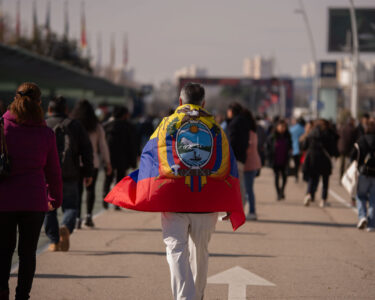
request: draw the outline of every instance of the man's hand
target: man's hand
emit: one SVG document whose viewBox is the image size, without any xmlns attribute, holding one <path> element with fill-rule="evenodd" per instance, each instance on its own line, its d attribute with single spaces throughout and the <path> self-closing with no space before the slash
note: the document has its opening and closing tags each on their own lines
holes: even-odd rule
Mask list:
<svg viewBox="0 0 375 300">
<path fill-rule="evenodd" d="M 84 180 L 84 185 L 87 187 L 91 185 L 93 181 L 93 178 L 91 177 L 85 177 Z"/>
<path fill-rule="evenodd" d="M 106 166 L 106 175 L 108 176 L 112 174 L 112 167 L 110 163 L 109 162 Z"/>
<path fill-rule="evenodd" d="M 230 217 L 231 213 L 229 212 L 228 211 L 224 217 L 222 217 L 223 222 L 224 221 L 226 221 L 230 219 Z"/>
</svg>

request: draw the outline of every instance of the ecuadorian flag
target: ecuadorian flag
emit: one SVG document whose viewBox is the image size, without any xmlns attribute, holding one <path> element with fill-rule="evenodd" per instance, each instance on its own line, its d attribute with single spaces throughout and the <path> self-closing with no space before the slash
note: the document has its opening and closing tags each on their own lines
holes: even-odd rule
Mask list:
<svg viewBox="0 0 375 300">
<path fill-rule="evenodd" d="M 105 201 L 125 208 L 142 211 L 157 212 L 231 212 L 230 218 L 234 231 L 245 222 L 245 216 L 243 210 L 236 161 L 224 132 L 216 123 L 212 115 L 201 107 L 195 105 L 187 104 L 178 107 L 172 116 L 164 118 L 145 146 L 141 156 L 139 169 L 135 171 L 118 183 L 106 197 Z"/>
</svg>

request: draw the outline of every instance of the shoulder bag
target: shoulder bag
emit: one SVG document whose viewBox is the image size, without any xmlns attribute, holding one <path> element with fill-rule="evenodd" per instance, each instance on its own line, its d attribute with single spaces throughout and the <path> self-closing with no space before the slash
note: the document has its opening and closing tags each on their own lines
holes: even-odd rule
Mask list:
<svg viewBox="0 0 375 300">
<path fill-rule="evenodd" d="M 354 145 L 357 150 L 357 159 L 353 161 L 345 172 L 341 180 L 342 185 L 352 198 L 356 195 L 357 190 L 359 173 L 358 168 L 358 163 L 360 155 L 359 145 L 356 142 Z"/>
</svg>

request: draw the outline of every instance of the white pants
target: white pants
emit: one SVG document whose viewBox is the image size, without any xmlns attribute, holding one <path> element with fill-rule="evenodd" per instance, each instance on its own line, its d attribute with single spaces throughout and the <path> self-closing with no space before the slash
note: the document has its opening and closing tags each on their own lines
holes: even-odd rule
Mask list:
<svg viewBox="0 0 375 300">
<path fill-rule="evenodd" d="M 162 213 L 161 217 L 163 234 L 163 239 L 166 246 L 167 260 L 170 268 L 172 291 L 175 300 L 199 300 L 203 299 L 204 291 L 207 282 L 208 262 L 209 255 L 208 250 L 208 246 L 211 236 L 214 231 L 218 216 L 218 213 L 193 214 L 189 213 Z"/>
</svg>

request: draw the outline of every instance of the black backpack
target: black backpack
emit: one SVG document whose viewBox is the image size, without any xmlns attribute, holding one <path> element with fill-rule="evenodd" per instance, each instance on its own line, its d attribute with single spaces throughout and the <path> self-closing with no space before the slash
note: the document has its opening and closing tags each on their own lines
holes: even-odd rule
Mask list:
<svg viewBox="0 0 375 300">
<path fill-rule="evenodd" d="M 73 179 L 77 178 L 78 169 L 74 158 L 77 156 L 76 143 L 70 129 L 68 127 L 72 120 L 67 118 L 54 126 L 53 131 L 55 132 L 57 149 L 58 154 L 61 168 L 62 172 L 62 178 L 65 180 Z"/>
<path fill-rule="evenodd" d="M 368 145 L 368 151 L 364 158 L 364 161 L 362 166 L 360 166 L 360 173 L 366 176 L 375 177 L 375 151 L 373 151 L 367 141 L 366 141 Z"/>
</svg>

